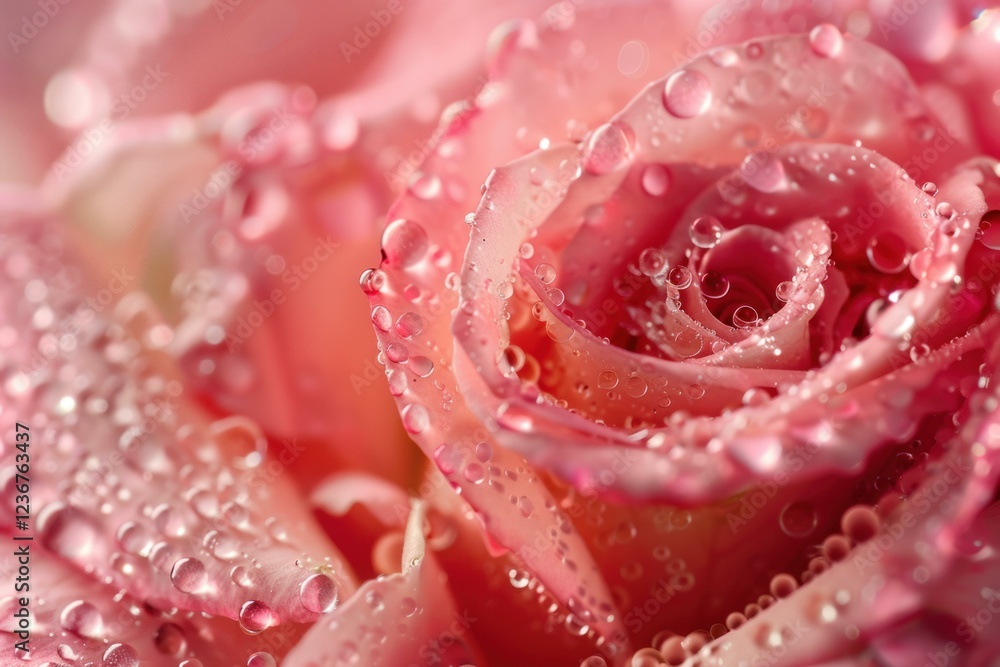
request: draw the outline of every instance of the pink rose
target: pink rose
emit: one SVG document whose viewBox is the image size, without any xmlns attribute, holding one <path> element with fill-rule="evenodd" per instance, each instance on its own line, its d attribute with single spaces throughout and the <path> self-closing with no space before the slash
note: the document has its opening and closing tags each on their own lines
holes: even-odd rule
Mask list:
<svg viewBox="0 0 1000 667">
<path fill-rule="evenodd" d="M 978 101 L 948 80 L 951 48 L 997 26 L 993 11 L 971 23 L 963 9 L 931 4 L 954 23 L 942 52 L 916 49 L 909 11 L 905 3 L 865 22 L 840 5 L 823 17 L 897 49 L 926 80 L 921 90 L 894 56 L 799 7 L 783 16 L 739 6 L 715 8 L 701 23 L 710 51 L 687 54 L 669 28 L 684 25 L 671 9 L 642 4 L 606 7 L 561 5 L 566 11 L 512 29 L 494 77 L 476 101 L 444 119 L 437 151 L 421 166 L 421 178 L 389 209 L 381 266 L 363 277 L 389 379 L 404 425 L 496 539 L 555 601 L 554 612 L 593 641 L 602 656 L 587 664 L 618 663 L 638 647 L 631 664 L 812 664 L 840 659 L 915 664 L 939 655 L 978 665 L 999 648 L 976 615 L 992 603 L 995 475 L 994 374 L 998 246 L 990 229 L 1000 207 L 1000 175 Z M 714 34 L 744 33 L 749 42 L 712 44 Z"/>
</svg>

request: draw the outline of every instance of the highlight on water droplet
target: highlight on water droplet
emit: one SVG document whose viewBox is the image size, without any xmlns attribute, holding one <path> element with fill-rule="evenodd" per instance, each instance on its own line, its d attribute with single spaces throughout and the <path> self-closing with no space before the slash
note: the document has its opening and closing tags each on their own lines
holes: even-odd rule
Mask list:
<svg viewBox="0 0 1000 667">
<path fill-rule="evenodd" d="M 397 219 L 388 224 L 383 233 L 381 243 L 386 262 L 390 265 L 408 268 L 420 262 L 426 256 L 429 245 L 429 239 L 423 226 L 414 221 L 405 219 Z"/>
<path fill-rule="evenodd" d="M 335 582 L 325 574 L 318 573 L 312 575 L 302 582 L 300 586 L 300 599 L 304 607 L 309 611 L 322 614 L 330 611 L 338 604 L 339 590 Z"/>
<path fill-rule="evenodd" d="M 251 600 L 244 603 L 239 614 L 239 621 L 242 629 L 248 634 L 258 634 L 262 632 L 266 629 L 276 624 L 277 620 L 273 612 L 265 603 L 255 600 Z"/>
<path fill-rule="evenodd" d="M 613 171 L 624 163 L 630 157 L 631 129 L 620 123 L 615 122 L 602 125 L 593 132 L 588 141 L 583 154 L 583 166 L 586 171 L 595 175 L 602 175 Z"/>
<path fill-rule="evenodd" d="M 690 118 L 703 114 L 709 107 L 712 100 L 711 84 L 706 76 L 697 70 L 684 69 L 674 73 L 668 79 L 665 85 L 663 96 L 663 103 L 666 110 L 675 117 L 682 118 Z"/>
<path fill-rule="evenodd" d="M 826 58 L 835 57 L 842 51 L 844 42 L 842 32 L 835 26 L 827 23 L 823 23 L 813 28 L 809 35 L 809 43 L 811 48 L 816 55 Z"/>
</svg>

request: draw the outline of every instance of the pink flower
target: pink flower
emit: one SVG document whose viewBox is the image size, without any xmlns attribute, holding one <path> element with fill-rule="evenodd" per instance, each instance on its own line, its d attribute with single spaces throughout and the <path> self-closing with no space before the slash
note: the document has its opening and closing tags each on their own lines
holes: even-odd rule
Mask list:
<svg viewBox="0 0 1000 667">
<path fill-rule="evenodd" d="M 0 113 L 0 135 L 12 138 L 0 174 L 24 185 L 0 190 L 1 481 L 10 537 L 30 536 L 30 590 L 20 591 L 18 552 L 0 559 L 6 664 L 198 665 L 709 665 L 986 664 L 1000 649 L 989 628 L 997 606 L 996 417 L 999 168 L 994 68 L 998 15 L 963 2 L 673 3 L 602 1 L 259 3 L 124 0 L 88 5 L 18 2 L 3 20 L 15 58 L 0 65 L 13 102 Z M 30 609 L 30 639 L 18 620 Z"/>
<path fill-rule="evenodd" d="M 995 494 L 993 372 L 998 258 L 990 227 L 1000 202 L 1000 168 L 971 127 L 977 110 L 930 71 L 924 95 L 894 56 L 827 23 L 749 11 L 763 25 L 742 42 L 679 58 L 665 26 L 683 25 L 669 9 L 640 6 L 590 7 L 512 30 L 495 78 L 476 101 L 445 120 L 438 149 L 421 167 L 421 178 L 389 209 L 381 267 L 363 277 L 389 378 L 407 429 L 476 512 L 489 534 L 515 555 L 610 663 L 645 645 L 632 664 L 707 660 L 709 664 L 810 664 L 844 658 L 919 664 L 930 651 L 977 665 L 998 648 L 970 619 L 992 599 L 989 504 Z M 707 18 L 703 29 L 739 33 L 745 26 L 728 7 Z M 884 39 L 911 59 L 943 60 L 949 54 L 915 52 L 912 41 Z M 989 30 L 996 18 L 989 12 L 964 31 Z M 767 37 L 788 28 L 794 18 L 798 35 Z M 481 196 L 470 180 L 487 173 Z M 641 71 L 632 87 L 622 75 Z"/>
</svg>

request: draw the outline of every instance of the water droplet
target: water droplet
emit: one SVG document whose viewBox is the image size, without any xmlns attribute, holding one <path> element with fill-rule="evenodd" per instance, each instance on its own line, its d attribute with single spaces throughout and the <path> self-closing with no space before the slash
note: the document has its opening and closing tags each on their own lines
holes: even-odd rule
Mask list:
<svg viewBox="0 0 1000 667">
<path fill-rule="evenodd" d="M 391 314 L 385 306 L 380 305 L 373 307 L 371 314 L 371 321 L 381 332 L 388 332 L 392 325 L 392 319 Z"/>
<path fill-rule="evenodd" d="M 108 647 L 103 656 L 103 667 L 138 667 L 139 663 L 138 653 L 129 644 L 115 643 Z"/>
<path fill-rule="evenodd" d="M 632 376 L 625 382 L 624 389 L 627 395 L 633 398 L 640 398 L 645 395 L 648 389 L 647 383 L 640 377 L 636 376 Z"/>
<path fill-rule="evenodd" d="M 425 407 L 419 404 L 412 403 L 405 406 L 401 412 L 401 416 L 404 427 L 410 434 L 418 434 L 426 430 L 430 423 L 430 418 L 429 413 Z"/>
<path fill-rule="evenodd" d="M 741 164 L 739 170 L 742 177 L 749 186 L 761 192 L 772 193 L 787 187 L 788 183 L 784 167 L 781 159 L 772 154 L 764 152 L 757 152 L 747 156 Z"/>
<path fill-rule="evenodd" d="M 277 667 L 277 663 L 274 657 L 270 653 L 264 652 L 258 652 L 253 654 L 248 658 L 247 667 Z"/>
<path fill-rule="evenodd" d="M 175 562 L 170 575 L 172 583 L 179 591 L 189 594 L 195 594 L 203 590 L 208 582 L 207 570 L 202 562 L 194 558 L 182 558 Z"/>
<path fill-rule="evenodd" d="M 230 580 L 235 584 L 243 588 L 249 588 L 253 582 L 249 575 L 249 572 L 245 566 L 235 566 L 230 573 Z"/>
<path fill-rule="evenodd" d="M 409 368 L 414 374 L 420 377 L 427 377 L 434 371 L 434 365 L 432 360 L 425 356 L 418 355 L 410 358 L 409 361 Z"/>
<path fill-rule="evenodd" d="M 271 609 L 265 603 L 258 601 L 252 600 L 244 603 L 239 614 L 239 621 L 242 629 L 248 634 L 252 635 L 257 634 L 274 625 L 277 619 Z"/>
<path fill-rule="evenodd" d="M 98 530 L 94 521 L 87 514 L 56 501 L 44 507 L 38 516 L 38 527 L 41 533 L 41 541 L 46 548 L 72 562 L 85 564 L 94 551 L 97 540 Z"/>
<path fill-rule="evenodd" d="M 142 526 L 132 521 L 127 521 L 121 525 L 117 534 L 118 541 L 123 550 L 127 553 L 147 557 L 153 545 L 153 536 L 151 532 Z"/>
<path fill-rule="evenodd" d="M 788 537 L 801 538 L 810 535 L 817 526 L 817 515 L 815 509 L 811 504 L 804 502 L 794 502 L 785 506 L 779 516 L 779 527 Z"/>
<path fill-rule="evenodd" d="M 813 28 L 809 35 L 809 43 L 811 48 L 818 56 L 826 58 L 835 57 L 842 51 L 843 45 L 843 36 L 840 31 L 836 26 L 830 24 L 824 23 Z"/>
<path fill-rule="evenodd" d="M 724 229 L 720 221 L 716 218 L 712 216 L 704 216 L 695 219 L 692 223 L 689 232 L 692 242 L 697 246 L 701 248 L 711 248 L 718 244 L 722 237 Z"/>
<path fill-rule="evenodd" d="M 875 235 L 870 241 L 867 247 L 866 252 L 869 261 L 874 268 L 882 273 L 893 274 L 903 271 L 910 262 L 911 254 L 904 240 L 897 234 L 893 232 L 882 232 Z"/>
<path fill-rule="evenodd" d="M 669 188 L 671 178 L 669 170 L 664 165 L 656 164 L 649 164 L 643 171 L 641 179 L 641 184 L 645 192 L 651 196 L 661 196 L 666 193 Z"/>
<path fill-rule="evenodd" d="M 385 273 L 377 269 L 366 269 L 361 275 L 361 288 L 365 294 L 379 294 L 385 286 Z"/>
<path fill-rule="evenodd" d="M 794 291 L 794 283 L 791 281 L 783 281 L 776 286 L 775 293 L 777 299 L 783 302 L 789 301 Z"/>
<path fill-rule="evenodd" d="M 701 287 L 703 295 L 707 298 L 711 298 L 715 299 L 724 297 L 729 292 L 730 286 L 730 280 L 725 276 L 713 271 L 707 271 L 701 279 Z"/>
<path fill-rule="evenodd" d="M 417 222 L 405 219 L 398 219 L 388 224 L 382 235 L 382 250 L 386 257 L 385 261 L 390 265 L 406 268 L 414 265 L 423 260 L 427 253 L 429 242 L 427 234 L 423 227 Z"/>
<path fill-rule="evenodd" d="M 303 581 L 300 587 L 300 599 L 304 607 L 309 611 L 322 614 L 330 611 L 338 604 L 339 590 L 335 582 L 329 577 L 318 572 Z"/>
<path fill-rule="evenodd" d="M 486 472 L 482 465 L 475 463 L 470 463 L 465 468 L 463 472 L 465 478 L 470 482 L 476 484 L 482 483 L 486 476 Z"/>
<path fill-rule="evenodd" d="M 669 271 L 667 278 L 668 283 L 676 289 L 681 290 L 688 288 L 693 282 L 693 274 L 686 266 L 676 266 Z"/>
<path fill-rule="evenodd" d="M 414 312 L 404 312 L 397 320 L 395 324 L 395 329 L 396 333 L 403 337 L 408 338 L 418 335 L 423 329 L 424 325 L 423 318 L 418 314 Z"/>
<path fill-rule="evenodd" d="M 175 657 L 179 656 L 187 649 L 187 641 L 181 628 L 174 623 L 167 622 L 160 626 L 157 631 L 154 640 L 155 645 L 158 651 L 162 654 Z"/>
<path fill-rule="evenodd" d="M 984 214 L 979 229 L 979 233 L 977 237 L 981 243 L 991 250 L 1000 250 L 1000 210 L 991 210 Z"/>
<path fill-rule="evenodd" d="M 60 614 L 59 622 L 62 628 L 67 631 L 84 637 L 99 639 L 103 633 L 104 623 L 100 612 L 96 606 L 90 602 L 82 600 L 78 600 L 67 605 Z"/>
<path fill-rule="evenodd" d="M 601 175 L 613 171 L 628 159 L 630 151 L 629 130 L 619 123 L 611 123 L 603 125 L 596 129 L 589 139 L 583 154 L 583 165 L 587 172 L 597 175 Z"/>
<path fill-rule="evenodd" d="M 533 502 L 527 497 L 522 495 L 517 499 L 517 507 L 522 516 L 526 518 L 530 517 L 534 508 Z"/>
<path fill-rule="evenodd" d="M 390 343 L 385 346 L 385 356 L 390 362 L 397 363 L 404 363 L 409 357 L 409 351 L 406 346 L 399 343 Z"/>
<path fill-rule="evenodd" d="M 437 198 L 440 194 L 442 190 L 442 185 L 441 180 L 438 176 L 421 172 L 415 172 L 411 178 L 409 187 L 412 193 L 418 198 L 424 200 L 432 200 Z"/>
<path fill-rule="evenodd" d="M 536 266 L 534 272 L 539 281 L 545 284 L 551 284 L 556 279 L 556 270 L 551 264 L 545 263 L 541 263 Z"/>
<path fill-rule="evenodd" d="M 663 251 L 656 248 L 647 248 L 642 251 L 639 256 L 638 261 L 639 270 L 645 275 L 651 277 L 659 275 L 665 272 L 668 268 L 667 257 Z"/>
<path fill-rule="evenodd" d="M 841 531 L 855 543 L 861 543 L 873 538 L 880 530 L 881 522 L 879 518 L 869 506 L 854 506 L 844 513 L 841 520 Z"/>
<path fill-rule="evenodd" d="M 669 77 L 666 83 L 663 95 L 663 103 L 668 112 L 678 118 L 689 118 L 697 116 L 705 112 L 710 106 L 712 98 L 711 84 L 706 76 L 697 70 L 680 70 Z"/>
<path fill-rule="evenodd" d="M 704 346 L 704 338 L 701 333 L 694 329 L 690 328 L 684 328 L 675 334 L 673 338 L 673 347 L 677 354 L 685 358 L 692 357 L 700 353 Z"/>
<path fill-rule="evenodd" d="M 770 400 L 770 395 L 766 390 L 758 387 L 753 387 L 747 389 L 742 398 L 743 405 L 750 407 L 760 406 Z"/>
<path fill-rule="evenodd" d="M 616 373 L 611 370 L 604 370 L 598 376 L 598 388 L 609 390 L 617 386 L 619 379 Z"/>
<path fill-rule="evenodd" d="M 744 328 L 758 325 L 759 317 L 757 311 L 752 307 L 748 305 L 741 305 L 734 310 L 732 317 L 733 326 L 740 328 Z"/>
<path fill-rule="evenodd" d="M 786 573 L 775 575 L 770 583 L 770 592 L 774 597 L 779 599 L 789 597 L 798 587 L 798 583 L 794 577 Z"/>
</svg>

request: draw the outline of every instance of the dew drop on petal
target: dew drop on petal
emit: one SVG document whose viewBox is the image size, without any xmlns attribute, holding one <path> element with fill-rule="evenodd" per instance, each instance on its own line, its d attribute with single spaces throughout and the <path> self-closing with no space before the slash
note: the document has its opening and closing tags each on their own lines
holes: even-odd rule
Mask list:
<svg viewBox="0 0 1000 667">
<path fill-rule="evenodd" d="M 67 631 L 85 637 L 97 639 L 102 635 L 104 624 L 100 612 L 93 603 L 82 600 L 78 600 L 67 605 L 62 611 L 59 618 L 60 626 Z"/>
<path fill-rule="evenodd" d="M 271 609 L 265 603 L 258 601 L 252 600 L 244 603 L 239 614 L 239 622 L 242 629 L 248 634 L 257 634 L 274 625 L 277 619 Z"/>
<path fill-rule="evenodd" d="M 809 35 L 809 43 L 811 48 L 816 55 L 826 58 L 835 57 L 842 51 L 844 41 L 843 36 L 839 29 L 835 26 L 830 24 L 824 23 L 813 28 Z"/>
<path fill-rule="evenodd" d="M 171 570 L 170 578 L 175 588 L 184 593 L 191 594 L 197 593 L 205 587 L 208 580 L 207 571 L 203 563 L 195 558 L 182 558 L 175 562 Z"/>
<path fill-rule="evenodd" d="M 432 200 L 437 198 L 440 194 L 442 190 L 442 185 L 441 180 L 437 175 L 418 172 L 412 175 L 409 185 L 410 191 L 418 198 L 424 200 Z"/>
<path fill-rule="evenodd" d="M 138 655 L 135 649 L 128 644 L 116 643 L 108 647 L 103 656 L 102 667 L 138 667 L 139 663 Z"/>
<path fill-rule="evenodd" d="M 979 229 L 978 240 L 989 249 L 994 250 L 1000 250 L 1000 210 L 992 210 L 984 214 Z"/>
<path fill-rule="evenodd" d="M 360 281 L 360 286 L 365 293 L 370 295 L 379 294 L 385 285 L 386 278 L 384 273 L 378 269 L 367 269 L 361 274 Z"/>
<path fill-rule="evenodd" d="M 666 193 L 669 188 L 671 177 L 668 168 L 663 165 L 657 164 L 649 164 L 643 171 L 641 178 L 641 184 L 644 191 L 651 196 L 661 196 Z"/>
<path fill-rule="evenodd" d="M 697 70 L 680 70 L 669 77 L 665 85 L 663 96 L 663 103 L 668 112 L 678 118 L 689 118 L 697 116 L 703 113 L 709 108 L 712 98 L 711 84 L 706 76 Z"/>
<path fill-rule="evenodd" d="M 775 576 L 770 583 L 770 592 L 776 598 L 781 599 L 790 596 L 798 587 L 798 583 L 795 578 L 788 574 L 784 573 Z"/>
<path fill-rule="evenodd" d="M 401 412 L 402 421 L 405 429 L 412 434 L 418 434 L 424 431 L 429 426 L 430 420 L 429 414 L 426 408 L 420 404 L 412 403 L 404 407 Z"/>
<path fill-rule="evenodd" d="M 702 248 L 711 248 L 718 244 L 722 237 L 724 230 L 722 225 L 718 219 L 712 216 L 704 216 L 695 219 L 692 223 L 689 230 L 690 237 L 695 246 Z"/>
<path fill-rule="evenodd" d="M 783 302 L 789 301 L 794 291 L 794 283 L 791 281 L 783 281 L 776 286 L 775 291 L 775 295 L 777 299 Z"/>
<path fill-rule="evenodd" d="M 639 254 L 638 264 L 640 272 L 649 277 L 658 276 L 667 270 L 668 266 L 666 254 L 663 251 L 656 248 L 646 248 Z"/>
<path fill-rule="evenodd" d="M 277 662 L 271 654 L 266 652 L 258 652 L 253 654 L 248 658 L 246 667 L 277 667 Z"/>
<path fill-rule="evenodd" d="M 382 235 L 382 249 L 388 264 L 405 268 L 417 264 L 426 256 L 429 245 L 429 240 L 426 232 L 420 224 L 414 221 L 405 219 L 398 219 L 388 224 Z"/>
<path fill-rule="evenodd" d="M 598 387 L 602 389 L 612 389 L 618 384 L 619 379 L 616 373 L 611 370 L 604 370 L 598 376 Z"/>
<path fill-rule="evenodd" d="M 645 395 L 648 389 L 648 386 L 645 380 L 637 376 L 632 376 L 625 382 L 624 389 L 626 394 L 633 398 L 640 398 Z"/>
<path fill-rule="evenodd" d="M 534 272 L 539 281 L 545 284 L 551 284 L 556 279 L 556 270 L 551 264 L 545 263 L 541 263 L 536 266 Z"/>
<path fill-rule="evenodd" d="M 784 189 L 788 186 L 788 180 L 781 159 L 769 153 L 762 153 L 758 152 L 747 156 L 739 167 L 740 174 L 749 186 L 761 192 L 772 193 Z"/>
<path fill-rule="evenodd" d="M 335 582 L 329 577 L 321 573 L 312 575 L 302 582 L 299 589 L 301 603 L 307 610 L 316 613 L 327 613 L 335 607 L 338 601 L 339 591 Z"/>
<path fill-rule="evenodd" d="M 882 273 L 893 274 L 903 271 L 907 266 L 911 258 L 911 254 L 904 240 L 897 234 L 893 232 L 882 232 L 875 235 L 868 244 L 866 252 L 869 261 L 874 268 Z"/>
<path fill-rule="evenodd" d="M 669 271 L 667 278 L 669 284 L 679 290 L 688 288 L 693 283 L 693 274 L 686 266 L 676 266 Z"/>
<path fill-rule="evenodd" d="M 601 126 L 595 130 L 588 141 L 583 154 L 583 165 L 587 172 L 597 175 L 606 174 L 616 169 L 629 158 L 630 144 L 627 129 L 619 123 L 610 123 Z"/>
<path fill-rule="evenodd" d="M 729 292 L 730 286 L 730 280 L 725 276 L 713 271 L 708 271 L 702 276 L 701 283 L 702 292 L 705 297 L 715 299 L 724 297 Z"/>
<path fill-rule="evenodd" d="M 181 655 L 187 648 L 187 641 L 181 628 L 177 624 L 168 622 L 159 627 L 154 638 L 154 643 L 158 651 L 162 654 L 177 657 Z"/>
<path fill-rule="evenodd" d="M 418 335 L 423 329 L 424 325 L 423 318 L 418 314 L 414 312 L 404 312 L 397 320 L 395 324 L 395 330 L 400 336 L 408 338 Z"/>
<path fill-rule="evenodd" d="M 753 326 L 757 324 L 759 320 L 758 313 L 754 308 L 748 305 L 741 305 L 734 310 L 732 317 L 733 326 L 740 328 L 744 328 Z"/>
<path fill-rule="evenodd" d="M 879 532 L 881 524 L 880 519 L 870 507 L 864 506 L 854 506 L 846 511 L 841 518 L 841 531 L 855 543 L 861 543 L 871 539 Z"/>
<path fill-rule="evenodd" d="M 804 502 L 795 502 L 787 505 L 783 508 L 779 516 L 779 526 L 786 536 L 797 538 L 802 538 L 811 534 L 817 526 L 817 516 L 815 508 L 811 504 Z"/>
<path fill-rule="evenodd" d="M 371 314 L 371 319 L 376 328 L 383 332 L 388 332 L 392 325 L 392 319 L 389 311 L 385 306 L 380 305 L 373 307 Z"/>
</svg>

